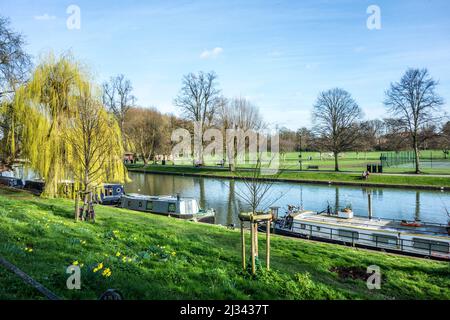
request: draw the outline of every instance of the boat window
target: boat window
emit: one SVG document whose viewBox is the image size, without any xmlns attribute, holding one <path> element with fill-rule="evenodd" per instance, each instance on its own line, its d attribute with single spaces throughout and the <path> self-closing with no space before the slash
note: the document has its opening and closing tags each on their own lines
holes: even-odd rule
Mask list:
<svg viewBox="0 0 450 320">
<path fill-rule="evenodd" d="M 146 206 L 146 210 L 151 211 L 153 210 L 153 201 L 147 201 Z"/>
<path fill-rule="evenodd" d="M 139 208 L 141 208 L 143 205 L 141 201 L 140 200 L 138 206 L 139 204 Z"/>
<path fill-rule="evenodd" d="M 121 188 L 117 188 L 116 191 L 119 195 L 122 191 L 122 189 Z"/>
<path fill-rule="evenodd" d="M 172 213 L 176 212 L 176 204 L 174 203 L 169 203 L 168 206 L 168 212 L 174 212 Z"/>
<path fill-rule="evenodd" d="M 339 237 L 340 237 L 352 240 L 358 240 L 359 238 L 359 233 L 357 232 L 345 230 L 338 230 L 338 233 Z"/>
<path fill-rule="evenodd" d="M 106 188 L 105 191 L 106 196 L 112 196 L 113 194 L 113 190 L 110 188 Z"/>
<path fill-rule="evenodd" d="M 302 229 L 306 229 L 306 225 L 305 224 L 301 224 L 300 227 Z"/>
<path fill-rule="evenodd" d="M 373 241 L 379 244 L 394 245 L 394 246 L 398 244 L 398 238 L 395 236 L 381 235 L 377 234 L 373 234 Z"/>
<path fill-rule="evenodd" d="M 417 249 L 428 250 L 445 253 L 449 253 L 449 243 L 437 241 L 423 239 L 417 238 L 413 238 L 413 247 Z"/>
<path fill-rule="evenodd" d="M 317 226 L 316 225 L 316 230 L 319 231 L 321 230 L 321 228 Z"/>
</svg>

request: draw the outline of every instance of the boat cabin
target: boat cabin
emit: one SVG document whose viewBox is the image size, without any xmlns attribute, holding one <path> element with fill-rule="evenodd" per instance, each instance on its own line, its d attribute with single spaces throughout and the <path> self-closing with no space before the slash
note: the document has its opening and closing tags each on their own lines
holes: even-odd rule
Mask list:
<svg viewBox="0 0 450 320">
<path fill-rule="evenodd" d="M 112 205 L 117 204 L 119 203 L 121 198 L 124 194 L 124 189 L 123 185 L 119 184 L 104 184 L 100 194 L 100 199 L 102 204 L 107 205 Z"/>
</svg>

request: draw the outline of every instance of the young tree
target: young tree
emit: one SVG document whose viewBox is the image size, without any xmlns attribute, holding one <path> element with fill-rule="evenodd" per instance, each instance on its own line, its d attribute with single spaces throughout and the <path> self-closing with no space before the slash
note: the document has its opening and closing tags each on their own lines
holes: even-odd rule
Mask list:
<svg viewBox="0 0 450 320">
<path fill-rule="evenodd" d="M 335 171 L 339 171 L 339 167 L 338 158 L 340 153 L 345 151 L 352 150 L 359 135 L 358 122 L 362 115 L 361 109 L 348 92 L 339 88 L 335 88 L 324 92 L 321 92 L 314 106 L 313 117 L 315 128 L 320 139 L 318 140 L 323 149 L 333 152 L 335 163 Z"/>
<path fill-rule="evenodd" d="M 77 99 L 74 113 L 67 125 L 66 129 L 62 131 L 62 135 L 68 144 L 67 153 L 70 155 L 67 164 L 74 180 L 80 184 L 84 202 L 83 210 L 90 210 L 88 205 L 93 199 L 89 198 L 96 192 L 95 188 L 100 186 L 104 182 L 123 181 L 126 177 L 125 170 L 122 162 L 123 150 L 120 129 L 116 120 L 107 111 L 101 103 L 101 101 L 92 91 L 90 84 L 79 88 L 79 94 Z M 76 208 L 76 220 L 79 213 Z"/>
<path fill-rule="evenodd" d="M 197 131 L 194 135 L 194 141 L 197 148 L 195 151 L 197 159 L 203 164 L 203 133 L 211 124 L 215 113 L 219 97 L 220 90 L 217 87 L 217 75 L 213 72 L 205 73 L 200 71 L 198 74 L 190 73 L 184 76 L 182 83 L 182 89 L 174 101 L 174 105 L 181 109 L 182 112 L 186 119 L 193 121 L 197 127 Z"/>
<path fill-rule="evenodd" d="M 444 104 L 443 100 L 436 92 L 436 88 L 438 84 L 429 74 L 428 69 L 408 69 L 399 82 L 392 83 L 390 89 L 386 91 L 386 97 L 384 103 L 392 115 L 398 119 L 405 131 L 409 133 L 411 137 L 411 144 L 415 153 L 415 172 L 420 173 L 419 135 L 421 128 L 428 124 L 437 120 L 440 107 Z"/>
<path fill-rule="evenodd" d="M 124 145 L 126 145 L 126 133 L 124 129 L 125 118 L 128 111 L 135 105 L 136 99 L 132 94 L 133 88 L 130 80 L 126 79 L 124 75 L 122 74 L 110 78 L 109 82 L 103 82 L 103 103 L 108 109 L 116 118 L 119 124 L 122 134 L 122 140 Z"/>
</svg>

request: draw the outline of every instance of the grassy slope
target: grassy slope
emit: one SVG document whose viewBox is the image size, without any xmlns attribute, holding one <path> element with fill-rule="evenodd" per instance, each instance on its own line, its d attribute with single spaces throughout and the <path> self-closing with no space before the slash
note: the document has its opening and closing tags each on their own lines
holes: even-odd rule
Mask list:
<svg viewBox="0 0 450 320">
<path fill-rule="evenodd" d="M 320 172 L 284 172 L 278 177 L 289 180 L 324 181 L 342 182 L 363 185 L 372 185 L 379 184 L 394 185 L 413 186 L 450 187 L 450 177 L 438 177 L 422 175 L 417 176 L 399 175 L 378 175 L 374 174 L 370 176 L 368 180 L 361 180 L 361 173 L 350 174 L 348 173 Z M 143 169 L 141 165 L 127 165 L 130 170 L 144 170 L 150 172 L 179 173 L 213 176 L 232 177 L 232 173 L 226 170 L 209 168 L 205 169 L 181 166 L 171 166 L 149 165 Z M 244 173 L 239 174 L 241 177 Z"/>
<path fill-rule="evenodd" d="M 450 299 L 450 272 L 448 263 L 403 257 L 340 246 L 274 236 L 272 243 L 272 272 L 261 272 L 257 279 L 240 271 L 240 232 L 223 228 L 108 207 L 97 207 L 97 224 L 75 223 L 72 219 L 72 204 L 65 200 L 48 200 L 33 197 L 25 193 L 0 189 L 0 254 L 9 260 L 60 296 L 70 299 L 96 299 L 106 288 L 117 288 L 129 299 L 318 299 L 329 298 L 396 299 L 400 298 L 435 299 Z M 381 290 L 368 290 L 363 280 L 339 279 L 337 274 L 329 271 L 330 267 L 341 266 L 366 267 L 374 264 L 380 266 L 385 279 Z M 32 298 L 36 295 L 9 276 L 5 284 L 5 272 L 0 269 L 0 298 Z M 82 271 L 82 291 L 70 291 L 65 288 L 66 280 L 65 268 L 75 260 L 84 264 Z M 112 270 L 112 277 L 106 278 L 92 270 L 101 262 Z M 261 237 L 261 253 L 264 260 L 263 235 Z M 124 262 L 120 259 L 124 254 L 132 260 Z M 24 247 L 33 247 L 33 252 L 25 252 Z M 121 252 L 121 257 L 116 257 L 117 252 Z"/>
</svg>

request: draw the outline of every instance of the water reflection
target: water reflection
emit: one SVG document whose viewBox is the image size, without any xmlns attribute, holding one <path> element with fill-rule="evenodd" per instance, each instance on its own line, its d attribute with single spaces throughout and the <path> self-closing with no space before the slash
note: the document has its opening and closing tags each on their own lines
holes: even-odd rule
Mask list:
<svg viewBox="0 0 450 320">
<path fill-rule="evenodd" d="M 289 204 L 299 206 L 303 205 L 305 209 L 320 211 L 325 210 L 328 204 L 335 208 L 341 208 L 350 204 L 357 215 L 368 216 L 368 207 L 367 194 L 370 190 L 372 194 L 373 217 L 413 220 L 415 218 L 419 218 L 423 221 L 442 223 L 447 223 L 447 217 L 444 207 L 450 208 L 450 193 L 446 192 L 387 188 L 369 188 L 307 184 L 275 183 L 269 196 L 277 197 L 281 192 L 284 196 L 273 205 L 285 208 Z M 236 195 L 236 190 L 242 192 L 245 188 L 242 181 L 169 175 L 158 175 L 135 173 L 130 173 L 130 177 L 133 181 L 125 186 L 126 192 L 135 192 L 152 195 L 167 195 L 179 193 L 183 196 L 196 197 L 203 208 L 215 208 L 217 213 L 216 222 L 224 225 L 238 222 L 237 216 L 239 212 L 249 210 Z M 280 213 L 285 212 L 281 209 Z"/>
</svg>

